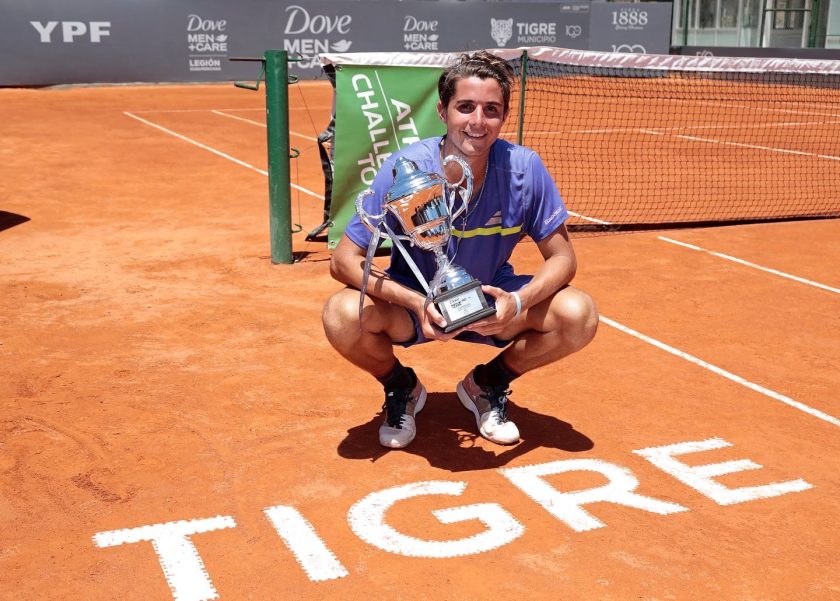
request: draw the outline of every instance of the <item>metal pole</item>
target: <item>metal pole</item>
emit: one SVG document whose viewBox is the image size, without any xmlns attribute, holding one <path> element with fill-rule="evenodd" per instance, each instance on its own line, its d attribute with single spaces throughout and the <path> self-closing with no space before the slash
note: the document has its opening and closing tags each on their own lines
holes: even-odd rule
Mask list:
<svg viewBox="0 0 840 601">
<path fill-rule="evenodd" d="M 809 48 L 815 48 L 816 46 L 817 33 L 821 23 L 820 18 L 820 0 L 813 0 L 812 3 L 809 22 L 808 41 L 807 43 Z"/>
<path fill-rule="evenodd" d="M 519 120 L 518 137 L 518 144 L 523 146 L 524 136 L 524 124 L 526 92 L 526 75 L 528 59 L 527 50 L 523 50 L 521 61 L 520 86 Z"/>
<path fill-rule="evenodd" d="M 265 64 L 266 110 L 268 161 L 270 236 L 271 259 L 273 263 L 293 264 L 291 232 L 291 205 L 289 160 L 290 156 L 288 104 L 288 55 L 286 51 L 268 50 L 264 52 Z"/>
</svg>

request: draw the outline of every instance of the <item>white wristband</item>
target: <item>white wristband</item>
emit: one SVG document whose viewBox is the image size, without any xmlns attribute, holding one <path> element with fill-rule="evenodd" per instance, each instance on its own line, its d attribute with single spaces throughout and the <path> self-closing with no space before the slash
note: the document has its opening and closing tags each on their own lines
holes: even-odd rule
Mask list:
<svg viewBox="0 0 840 601">
<path fill-rule="evenodd" d="M 514 298 L 516 306 L 516 311 L 514 317 L 515 317 L 519 316 L 522 310 L 522 304 L 521 299 L 518 293 L 518 292 L 515 291 L 511 293 Z"/>
</svg>

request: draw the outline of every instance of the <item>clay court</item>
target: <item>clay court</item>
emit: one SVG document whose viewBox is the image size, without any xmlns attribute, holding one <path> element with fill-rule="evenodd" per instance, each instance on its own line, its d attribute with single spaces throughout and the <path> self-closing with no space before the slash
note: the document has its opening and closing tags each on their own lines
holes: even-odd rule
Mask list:
<svg viewBox="0 0 840 601">
<path fill-rule="evenodd" d="M 332 89 L 323 81 L 302 83 L 290 89 L 291 144 L 302 152 L 292 164 L 295 265 L 273 265 L 269 257 L 264 95 L 224 85 L 174 85 L 0 90 L 0 396 L 3 408 L 0 435 L 0 597 L 7 599 L 343 599 L 840 600 L 840 475 L 840 221 L 831 219 L 576 237 L 579 269 L 574 283 L 594 296 L 603 319 L 593 344 L 560 363 L 515 381 L 511 412 L 524 436 L 517 446 L 499 447 L 477 436 L 474 418 L 460 406 L 453 387 L 473 365 L 493 357 L 493 349 L 456 342 L 425 345 L 400 352 L 431 392 L 412 446 L 389 452 L 377 444 L 382 387 L 338 357 L 321 333 L 321 305 L 339 286 L 330 277 L 327 244 L 303 238 L 321 222 L 323 182 L 315 139 L 328 120 Z M 526 239 L 513 257 L 518 271 L 533 271 L 541 260 L 535 245 Z"/>
</svg>

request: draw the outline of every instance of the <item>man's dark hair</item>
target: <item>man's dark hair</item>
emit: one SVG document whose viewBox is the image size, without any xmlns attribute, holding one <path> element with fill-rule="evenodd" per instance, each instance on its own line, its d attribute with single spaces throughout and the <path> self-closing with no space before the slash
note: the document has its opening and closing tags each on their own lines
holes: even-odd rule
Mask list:
<svg viewBox="0 0 840 601">
<path fill-rule="evenodd" d="M 503 95 L 503 107 L 505 114 L 508 112 L 510 99 L 511 87 L 514 77 L 514 72 L 509 63 L 485 50 L 481 50 L 470 54 L 462 54 L 455 63 L 446 68 L 439 78 L 438 85 L 439 96 L 443 106 L 447 107 L 455 92 L 456 85 L 459 80 L 475 76 L 481 79 L 495 79 L 501 87 Z"/>
</svg>

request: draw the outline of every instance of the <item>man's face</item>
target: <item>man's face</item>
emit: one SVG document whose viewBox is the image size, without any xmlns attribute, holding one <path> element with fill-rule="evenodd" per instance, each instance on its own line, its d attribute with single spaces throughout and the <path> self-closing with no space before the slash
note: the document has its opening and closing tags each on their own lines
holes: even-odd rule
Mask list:
<svg viewBox="0 0 840 601">
<path fill-rule="evenodd" d="M 505 119 L 504 105 L 502 88 L 495 79 L 482 79 L 474 76 L 457 81 L 454 94 L 447 107 L 438 102 L 438 110 L 441 118 L 447 127 L 447 139 L 449 144 L 454 144 L 457 152 L 467 159 L 486 156 L 494 142 L 498 137 Z"/>
</svg>

